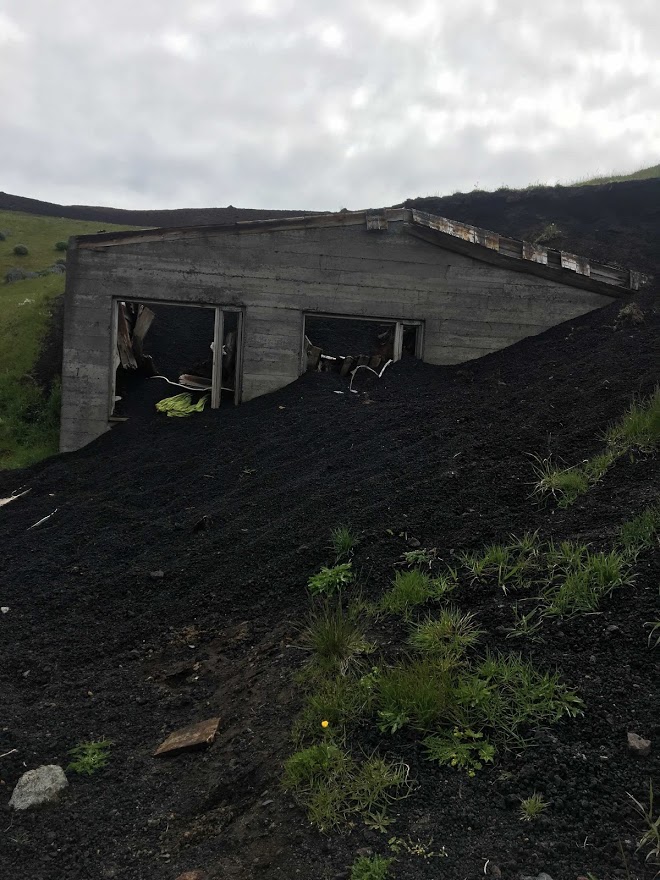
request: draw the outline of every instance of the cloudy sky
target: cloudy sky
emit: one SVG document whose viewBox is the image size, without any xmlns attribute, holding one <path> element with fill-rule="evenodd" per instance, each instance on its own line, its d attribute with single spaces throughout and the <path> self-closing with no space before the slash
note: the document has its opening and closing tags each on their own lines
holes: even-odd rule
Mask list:
<svg viewBox="0 0 660 880">
<path fill-rule="evenodd" d="M 225 205 L 268 208 L 351 209 L 393 204 L 407 197 L 568 180 L 660 162 L 660 5 L 657 0 L 359 0 L 49 0 L 0 0 L 0 190 L 52 201 L 144 208 Z"/>
</svg>

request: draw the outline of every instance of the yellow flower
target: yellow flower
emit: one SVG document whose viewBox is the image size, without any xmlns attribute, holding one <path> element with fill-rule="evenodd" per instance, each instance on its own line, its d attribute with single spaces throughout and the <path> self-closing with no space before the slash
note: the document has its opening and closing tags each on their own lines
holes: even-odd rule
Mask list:
<svg viewBox="0 0 660 880">
<path fill-rule="evenodd" d="M 323 728 L 327 728 L 329 725 L 329 721 L 325 720 L 322 720 L 321 725 Z"/>
</svg>

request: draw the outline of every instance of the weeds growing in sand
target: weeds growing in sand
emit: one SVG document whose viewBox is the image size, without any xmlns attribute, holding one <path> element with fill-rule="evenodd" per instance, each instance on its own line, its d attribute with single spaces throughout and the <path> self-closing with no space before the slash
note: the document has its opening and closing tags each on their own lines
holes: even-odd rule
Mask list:
<svg viewBox="0 0 660 880">
<path fill-rule="evenodd" d="M 532 821 L 538 818 L 548 807 L 549 803 L 544 800 L 541 794 L 534 792 L 534 794 L 527 798 L 521 800 L 520 811 L 520 818 L 525 821 Z"/>
<path fill-rule="evenodd" d="M 290 791 L 299 803 L 306 808 L 309 820 L 323 831 L 327 831 L 358 815 L 364 819 L 385 814 L 388 806 L 395 800 L 405 796 L 409 793 L 407 765 L 388 761 L 374 754 L 359 765 L 348 753 L 333 742 L 327 741 L 302 750 L 292 755 L 285 763 L 282 783 L 285 790 Z"/>
<path fill-rule="evenodd" d="M 650 397 L 634 399 L 624 416 L 607 430 L 605 437 L 608 446 L 620 454 L 634 449 L 638 449 L 643 452 L 653 452 L 660 442 L 660 385 L 657 385 Z"/>
<path fill-rule="evenodd" d="M 301 634 L 301 644 L 313 652 L 313 662 L 324 672 L 345 674 L 349 666 L 365 654 L 369 653 L 373 648 L 366 639 L 364 633 L 353 615 L 344 610 L 340 601 L 332 603 L 325 601 L 321 607 L 310 615 L 307 625 Z"/>
<path fill-rule="evenodd" d="M 389 874 L 389 867 L 393 860 L 377 855 L 373 856 L 360 856 L 353 865 L 351 869 L 350 880 L 386 880 Z"/>
<path fill-rule="evenodd" d="M 309 590 L 312 595 L 333 595 L 354 581 L 354 574 L 352 570 L 352 564 L 350 561 L 330 567 L 322 567 L 320 571 L 316 574 L 311 576 L 308 581 L 308 586 Z"/>
<path fill-rule="evenodd" d="M 535 566 L 539 551 L 538 531 L 518 537 L 512 536 L 509 543 L 493 544 L 488 545 L 479 552 L 473 553 L 462 553 L 460 557 L 463 565 L 471 574 L 474 581 L 483 581 L 495 579 L 498 585 L 505 593 L 510 589 L 520 588 L 525 584 L 530 572 Z"/>
<path fill-rule="evenodd" d="M 413 609 L 425 604 L 432 599 L 439 599 L 456 588 L 457 584 L 457 576 L 455 570 L 449 569 L 443 574 L 435 578 L 428 574 L 417 569 L 413 569 L 406 571 L 400 571 L 396 573 L 395 578 L 389 591 L 382 596 L 379 607 L 382 612 L 404 615 L 407 619 Z"/>
<path fill-rule="evenodd" d="M 553 577 L 543 593 L 544 615 L 554 615 L 569 616 L 577 613 L 595 611 L 599 606 L 603 598 L 609 596 L 614 589 L 634 582 L 630 563 L 626 555 L 616 550 L 608 552 L 590 552 L 586 546 L 571 544 L 567 541 L 563 546 L 567 552 L 563 556 L 561 550 L 553 556 Z"/>
<path fill-rule="evenodd" d="M 622 525 L 617 543 L 629 558 L 636 559 L 641 551 L 653 548 L 658 542 L 658 534 L 660 530 L 660 505 L 654 505 L 648 507 L 640 514 Z"/>
<path fill-rule="evenodd" d="M 435 725 L 445 722 L 451 717 L 453 694 L 453 686 L 451 674 L 446 663 L 439 662 L 432 658 L 425 657 L 420 659 L 406 660 L 383 671 L 376 683 L 375 701 L 378 711 L 380 730 L 393 733 L 407 725 L 425 732 L 432 730 Z"/>
<path fill-rule="evenodd" d="M 415 649 L 426 654 L 460 659 L 468 648 L 473 646 L 478 640 L 483 631 L 477 627 L 474 613 L 463 613 L 457 608 L 451 606 L 440 611 L 437 617 L 428 617 L 424 620 L 414 625 L 409 640 L 410 645 Z"/>
<path fill-rule="evenodd" d="M 107 765 L 109 761 L 109 749 L 112 744 L 112 740 L 107 739 L 96 741 L 89 741 L 81 742 L 68 752 L 74 759 L 65 769 L 82 775 L 86 775 L 90 776 Z"/>
<path fill-rule="evenodd" d="M 476 772 L 481 769 L 485 763 L 490 763 L 494 760 L 496 749 L 484 736 L 482 732 L 476 732 L 468 728 L 462 729 L 455 727 L 452 731 L 425 738 L 423 742 L 429 760 L 464 771 L 471 777 L 475 776 Z"/>
<path fill-rule="evenodd" d="M 568 507 L 581 495 L 588 491 L 590 484 L 586 473 L 578 467 L 561 468 L 553 463 L 551 457 L 543 458 L 536 456 L 532 456 L 535 462 L 532 467 L 535 478 L 533 485 L 532 494 L 543 500 L 549 496 L 556 500 L 560 507 Z"/>
<path fill-rule="evenodd" d="M 648 850 L 646 860 L 652 859 L 656 863 L 660 864 L 660 813 L 654 816 L 654 807 L 653 788 L 652 781 L 649 781 L 648 807 L 628 793 L 634 805 L 637 812 L 643 819 L 645 826 L 645 830 L 638 842 L 638 850 Z"/>
<path fill-rule="evenodd" d="M 337 562 L 350 558 L 359 540 L 358 535 L 351 530 L 348 526 L 338 526 L 332 530 L 331 533 L 330 543 L 335 555 Z"/>
</svg>

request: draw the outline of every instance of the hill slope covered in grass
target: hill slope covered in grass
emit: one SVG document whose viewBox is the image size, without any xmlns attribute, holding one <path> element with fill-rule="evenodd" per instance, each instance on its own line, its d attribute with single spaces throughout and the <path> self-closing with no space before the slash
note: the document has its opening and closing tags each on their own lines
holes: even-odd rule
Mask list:
<svg viewBox="0 0 660 880">
<path fill-rule="evenodd" d="M 5 279 L 10 270 L 19 269 L 26 273 L 41 272 L 66 257 L 66 250 L 57 250 L 57 242 L 66 242 L 71 235 L 95 232 L 99 230 L 99 222 L 46 217 L 11 211 L 0 211 L 0 231 L 3 235 L 0 245 L 0 468 L 23 466 L 56 452 L 58 447 L 59 401 L 59 384 L 57 375 L 36 376 L 35 368 L 53 308 L 64 291 L 65 274 L 49 274 L 6 283 Z M 14 254 L 14 247 L 24 245 L 28 254 Z"/>
<path fill-rule="evenodd" d="M 595 177 L 579 181 L 575 181 L 572 185 L 597 185 L 609 183 L 615 183 L 636 180 L 644 180 L 658 178 L 660 177 L 660 164 L 628 173 L 621 174 L 614 172 L 608 175 L 599 175 Z"/>
</svg>

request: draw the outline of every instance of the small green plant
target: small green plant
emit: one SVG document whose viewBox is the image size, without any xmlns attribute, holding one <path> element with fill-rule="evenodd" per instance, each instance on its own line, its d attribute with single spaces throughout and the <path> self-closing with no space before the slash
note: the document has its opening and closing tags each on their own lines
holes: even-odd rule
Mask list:
<svg viewBox="0 0 660 880">
<path fill-rule="evenodd" d="M 561 229 L 553 222 L 547 224 L 534 240 L 534 244 L 539 245 L 547 244 L 552 242 L 563 235 Z"/>
<path fill-rule="evenodd" d="M 431 568 L 433 564 L 438 559 L 437 548 L 432 548 L 428 549 L 424 548 L 404 552 L 402 555 L 403 562 L 410 567 L 426 567 Z"/>
<path fill-rule="evenodd" d="M 308 586 L 309 590 L 312 595 L 333 595 L 354 581 L 354 575 L 351 562 L 345 562 L 332 567 L 322 567 L 320 571 L 316 574 L 311 576 L 308 581 Z"/>
<path fill-rule="evenodd" d="M 105 740 L 81 742 L 67 753 L 75 759 L 67 766 L 67 770 L 83 775 L 90 776 L 107 765 L 109 760 L 109 749 L 112 744 L 112 740 L 104 739 Z"/>
<path fill-rule="evenodd" d="M 469 729 L 454 728 L 451 733 L 444 733 L 440 735 L 427 737 L 424 741 L 428 759 L 444 765 L 466 771 L 469 777 L 474 777 L 477 771 L 482 769 L 484 763 L 492 763 L 497 749 L 485 738 L 482 732 Z"/>
<path fill-rule="evenodd" d="M 617 456 L 613 451 L 609 450 L 585 461 L 582 465 L 582 471 L 585 475 L 590 485 L 595 484 L 600 481 L 616 460 Z"/>
<path fill-rule="evenodd" d="M 607 430 L 605 438 L 608 445 L 615 453 L 622 454 L 633 449 L 638 449 L 643 452 L 652 452 L 660 442 L 660 384 L 648 398 L 638 398 L 634 400 L 622 418 Z"/>
<path fill-rule="evenodd" d="M 543 798 L 541 794 L 534 792 L 534 794 L 527 798 L 521 800 L 520 811 L 520 818 L 524 821 L 532 821 L 538 818 L 539 815 L 546 810 L 549 805 Z"/>
<path fill-rule="evenodd" d="M 654 807 L 653 788 L 652 781 L 649 781 L 649 786 L 648 807 L 643 804 L 629 793 L 628 794 L 632 801 L 637 812 L 642 818 L 646 827 L 644 832 L 638 842 L 638 850 L 643 850 L 648 849 L 646 860 L 652 859 L 656 862 L 660 863 L 660 811 L 656 817 L 654 814 Z"/>
<path fill-rule="evenodd" d="M 585 472 L 578 467 L 560 468 L 553 463 L 550 457 L 543 459 L 538 456 L 533 456 L 536 463 L 532 465 L 535 478 L 532 493 L 542 500 L 550 496 L 555 499 L 560 507 L 569 507 L 582 494 L 586 493 L 590 487 L 589 479 Z"/>
<path fill-rule="evenodd" d="M 463 613 L 457 608 L 451 606 L 441 610 L 436 618 L 430 617 L 414 626 L 409 639 L 411 646 L 417 650 L 428 654 L 454 657 L 459 660 L 468 648 L 473 646 L 478 640 L 483 631 L 476 626 L 474 613 Z"/>
<path fill-rule="evenodd" d="M 68 242 L 66 241 L 57 241 L 55 245 L 55 249 L 58 251 L 67 251 L 68 249 Z"/>
<path fill-rule="evenodd" d="M 389 867 L 393 860 L 377 855 L 371 857 L 367 856 L 360 856 L 351 868 L 350 880 L 386 880 L 389 873 Z"/>
<path fill-rule="evenodd" d="M 394 581 L 389 591 L 382 596 L 379 607 L 382 612 L 400 614 L 408 618 L 412 609 L 425 604 L 432 599 L 438 599 L 450 592 L 457 586 L 456 573 L 450 569 L 445 573 L 436 578 L 418 569 L 413 569 L 406 571 L 400 571 L 396 573 Z"/>
<path fill-rule="evenodd" d="M 393 801 L 408 794 L 408 767 L 401 763 L 389 762 L 373 754 L 359 766 L 348 753 L 332 742 L 327 741 L 295 753 L 285 762 L 282 783 L 285 790 L 292 792 L 299 803 L 307 809 L 308 817 L 320 830 L 326 831 L 336 827 L 356 814 L 367 820 L 374 815 L 380 816 Z"/>
<path fill-rule="evenodd" d="M 648 507 L 640 514 L 622 525 L 619 535 L 618 544 L 629 558 L 636 559 L 640 552 L 654 547 L 658 541 L 658 533 L 660 529 L 660 504 Z"/>
<path fill-rule="evenodd" d="M 13 249 L 13 253 L 18 256 L 25 256 L 29 254 L 29 250 L 25 245 L 21 244 L 16 244 Z"/>
<path fill-rule="evenodd" d="M 445 663 L 438 663 L 432 658 L 425 657 L 417 660 L 403 662 L 383 671 L 377 680 L 375 697 L 380 721 L 379 726 L 381 730 L 393 733 L 407 725 L 428 732 L 437 724 L 447 720 L 451 715 L 453 697 L 451 671 Z"/>
<path fill-rule="evenodd" d="M 393 836 L 388 841 L 388 845 L 391 851 L 396 855 L 404 854 L 420 858 L 427 859 L 438 857 L 447 857 L 448 854 L 444 846 L 437 850 L 432 850 L 433 838 L 430 838 L 428 842 L 424 842 L 419 839 L 415 841 L 409 836 L 405 838 Z"/>
<path fill-rule="evenodd" d="M 301 644 L 314 652 L 314 661 L 322 671 L 345 673 L 349 666 L 357 661 L 359 657 L 373 650 L 373 646 L 368 643 L 360 627 L 353 617 L 343 609 L 340 601 L 333 604 L 325 602 L 320 610 L 312 613 L 306 626 L 302 633 Z"/>
<path fill-rule="evenodd" d="M 542 623 L 539 613 L 539 609 L 536 606 L 526 613 L 521 610 L 518 603 L 513 604 L 514 625 L 508 629 L 506 639 L 522 638 L 526 638 L 532 641 L 536 641 L 541 640 L 539 634 Z"/>
</svg>

